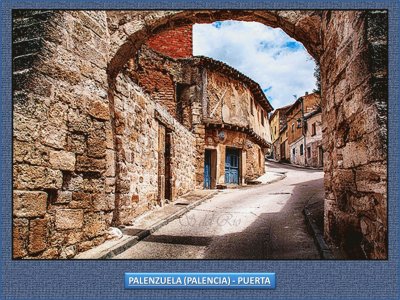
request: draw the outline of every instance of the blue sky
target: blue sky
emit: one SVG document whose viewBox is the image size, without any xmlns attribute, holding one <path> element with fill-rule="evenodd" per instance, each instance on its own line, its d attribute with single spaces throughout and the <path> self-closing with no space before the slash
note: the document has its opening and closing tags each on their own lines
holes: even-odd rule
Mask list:
<svg viewBox="0 0 400 300">
<path fill-rule="evenodd" d="M 261 87 L 274 108 L 282 107 L 295 101 L 293 95 L 302 96 L 306 92 L 311 92 L 315 87 L 314 69 L 315 63 L 302 44 L 291 38 L 283 31 L 277 28 L 272 28 L 256 22 L 224 21 L 210 24 L 195 24 L 193 28 L 193 54 L 207 56 L 224 62 L 238 70 L 260 84 Z"/>
</svg>

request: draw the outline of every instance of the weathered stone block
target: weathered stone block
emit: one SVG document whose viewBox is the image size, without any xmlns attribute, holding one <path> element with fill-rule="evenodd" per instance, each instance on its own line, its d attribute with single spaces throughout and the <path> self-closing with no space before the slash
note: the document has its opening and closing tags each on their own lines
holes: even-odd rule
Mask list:
<svg viewBox="0 0 400 300">
<path fill-rule="evenodd" d="M 63 149 L 66 145 L 66 140 L 67 132 L 57 127 L 49 126 L 47 126 L 42 129 L 41 134 L 41 140 L 43 144 L 57 149 Z"/>
<path fill-rule="evenodd" d="M 70 245 L 75 244 L 81 241 L 82 239 L 83 233 L 80 231 L 76 232 L 75 231 L 68 233 L 68 234 L 65 239 L 66 245 Z"/>
<path fill-rule="evenodd" d="M 13 222 L 13 258 L 21 258 L 27 255 L 27 248 L 26 250 L 27 245 L 29 228 L 29 221 L 26 219 L 14 219 Z"/>
<path fill-rule="evenodd" d="M 356 141 L 358 142 L 351 142 L 347 143 L 345 147 L 344 146 L 342 151 L 343 157 L 343 167 L 345 168 L 349 168 L 354 167 L 365 164 L 367 163 L 369 159 L 368 150 L 367 146 L 362 142 L 360 141 Z"/>
<path fill-rule="evenodd" d="M 114 209 L 115 205 L 115 200 L 113 195 L 111 194 L 95 194 L 94 193 L 92 202 L 94 212 L 95 211 L 108 211 Z"/>
<path fill-rule="evenodd" d="M 28 248 L 30 254 L 32 254 L 40 252 L 46 249 L 47 245 L 47 220 L 45 219 L 36 219 L 30 221 L 29 243 Z"/>
<path fill-rule="evenodd" d="M 107 225 L 101 214 L 93 213 L 95 214 L 89 214 L 85 215 L 85 224 L 83 230 L 84 233 L 87 238 L 93 238 L 102 235 L 104 235 L 106 230 L 107 230 Z"/>
<path fill-rule="evenodd" d="M 74 134 L 72 133 L 68 135 L 67 140 L 67 145 L 66 149 L 71 152 L 73 152 L 77 154 L 83 154 L 86 148 L 86 140 L 84 135 L 82 134 Z"/>
<path fill-rule="evenodd" d="M 14 188 L 20 190 L 48 189 L 60 189 L 62 185 L 62 180 L 63 176 L 61 170 L 54 170 L 49 168 L 36 166 L 26 165 L 14 165 L 13 180 Z"/>
<path fill-rule="evenodd" d="M 106 142 L 105 133 L 101 134 L 96 132 L 94 133 L 89 135 L 87 143 L 87 152 L 88 156 L 97 158 L 101 158 L 105 156 L 106 154 L 106 150 L 107 146 Z"/>
<path fill-rule="evenodd" d="M 101 102 L 103 101 L 96 100 L 92 100 L 89 105 L 89 114 L 92 116 L 97 119 L 104 120 L 108 120 L 110 116 L 109 113 L 109 109 L 108 104 Z"/>
<path fill-rule="evenodd" d="M 82 155 L 78 155 L 77 157 L 76 164 L 76 170 L 79 172 L 101 172 L 105 170 L 106 165 L 106 161 L 105 159 L 101 159 L 93 158 L 86 156 Z"/>
<path fill-rule="evenodd" d="M 59 204 L 64 204 L 68 203 L 72 201 L 72 192 L 70 191 L 58 191 L 56 198 L 54 203 Z"/>
<path fill-rule="evenodd" d="M 73 192 L 72 195 L 72 200 L 69 204 L 69 208 L 78 209 L 87 209 L 91 208 L 92 204 L 92 195 L 89 193 L 77 192 Z"/>
<path fill-rule="evenodd" d="M 48 154 L 49 150 L 47 147 L 40 145 L 36 145 L 32 143 L 15 140 L 13 144 L 13 163 L 27 163 L 33 165 L 48 166 L 49 164 L 48 160 L 49 160 Z"/>
<path fill-rule="evenodd" d="M 56 211 L 55 224 L 57 229 L 64 230 L 69 229 L 82 228 L 83 224 L 83 210 L 79 209 L 61 209 Z"/>
<path fill-rule="evenodd" d="M 387 194 L 387 166 L 384 164 L 375 163 L 360 167 L 356 169 L 356 178 L 357 190 L 361 192 L 370 192 L 383 194 Z"/>
<path fill-rule="evenodd" d="M 74 131 L 76 133 L 85 133 L 89 132 L 92 125 L 92 123 L 89 116 L 80 112 L 80 110 L 76 109 L 70 109 L 68 113 L 68 126 L 70 131 Z"/>
<path fill-rule="evenodd" d="M 50 151 L 49 156 L 50 163 L 52 167 L 52 168 L 57 169 L 68 171 L 74 171 L 75 167 L 76 158 L 74 153 L 65 151 Z"/>
<path fill-rule="evenodd" d="M 14 191 L 13 196 L 13 215 L 16 217 L 27 217 L 25 218 L 34 217 L 41 217 L 46 214 L 47 202 L 47 193 L 43 192 L 16 191 Z"/>
</svg>

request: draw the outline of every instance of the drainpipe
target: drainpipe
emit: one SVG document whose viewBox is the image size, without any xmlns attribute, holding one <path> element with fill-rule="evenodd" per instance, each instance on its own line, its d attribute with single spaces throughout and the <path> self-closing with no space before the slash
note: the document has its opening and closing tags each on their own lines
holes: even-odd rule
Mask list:
<svg viewBox="0 0 400 300">
<path fill-rule="evenodd" d="M 304 109 L 304 99 L 305 98 L 301 97 L 301 115 L 302 125 L 303 143 L 303 151 L 305 167 L 307 164 L 307 156 L 306 151 L 307 153 L 306 142 L 306 133 L 305 126 Z"/>
</svg>

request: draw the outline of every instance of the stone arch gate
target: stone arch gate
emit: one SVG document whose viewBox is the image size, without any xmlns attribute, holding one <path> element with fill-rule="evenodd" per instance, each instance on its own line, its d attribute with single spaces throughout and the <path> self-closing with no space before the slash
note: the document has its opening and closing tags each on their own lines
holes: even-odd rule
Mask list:
<svg viewBox="0 0 400 300">
<path fill-rule="evenodd" d="M 126 126 L 115 107 L 124 107 L 123 96 L 140 101 L 142 92 L 132 83 L 120 85 L 125 65 L 148 38 L 170 28 L 188 24 L 230 19 L 259 22 L 269 26 L 282 28 L 287 34 L 299 41 L 320 64 L 321 70 L 325 171 L 325 235 L 349 253 L 350 257 L 387 258 L 387 13 L 383 11 L 232 11 L 44 11 L 15 12 L 14 17 L 14 178 L 14 257 L 36 256 L 45 257 L 65 256 L 65 247 L 75 244 L 82 251 L 101 242 L 103 237 L 98 234 L 112 219 L 117 223 L 122 212 L 118 208 L 126 199 L 121 196 L 122 190 L 129 189 L 130 181 L 123 178 L 126 171 L 120 160 L 131 160 L 120 146 L 119 132 Z M 42 201 L 32 212 L 21 209 L 33 196 Z M 34 156 L 37 150 L 48 155 L 41 158 Z M 27 149 L 23 154 L 19 149 Z"/>
</svg>

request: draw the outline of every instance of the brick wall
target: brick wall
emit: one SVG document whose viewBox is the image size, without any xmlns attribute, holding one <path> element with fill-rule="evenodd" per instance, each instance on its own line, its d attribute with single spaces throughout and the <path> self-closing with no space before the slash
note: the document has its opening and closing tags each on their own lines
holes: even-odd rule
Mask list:
<svg viewBox="0 0 400 300">
<path fill-rule="evenodd" d="M 171 57 L 176 58 L 184 58 L 193 56 L 192 37 L 192 24 L 188 25 L 170 29 L 157 34 L 153 36 L 147 41 L 147 45 L 156 51 Z"/>
</svg>

